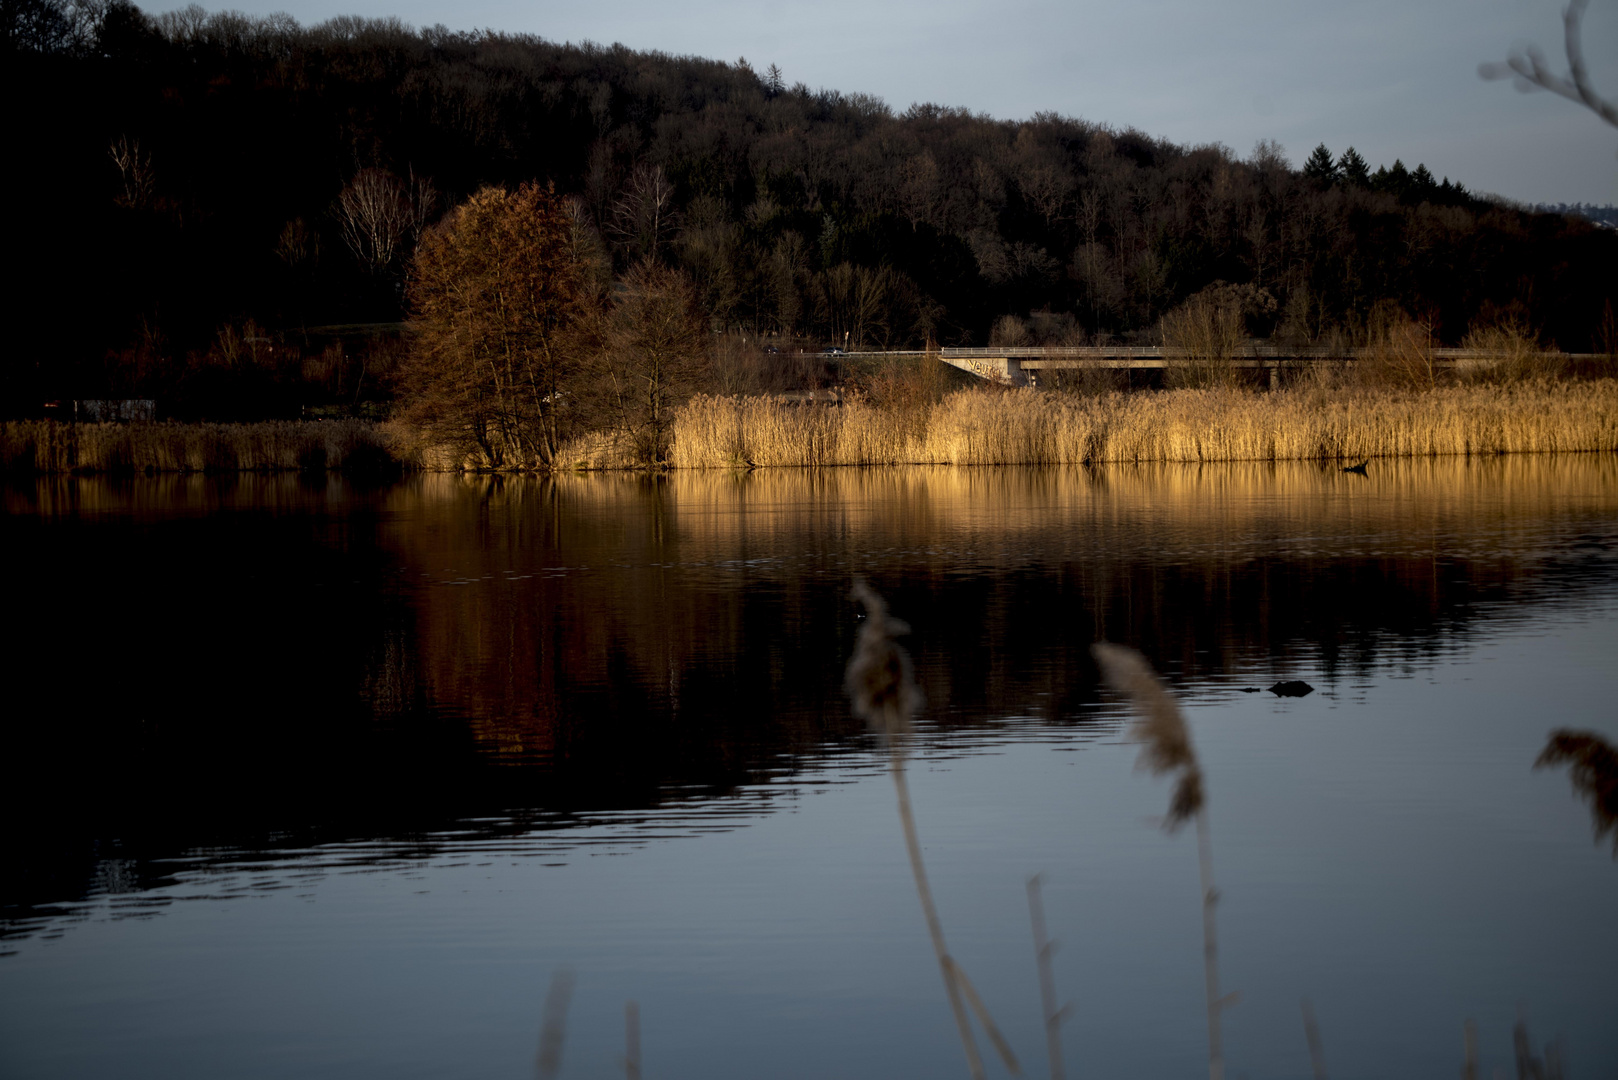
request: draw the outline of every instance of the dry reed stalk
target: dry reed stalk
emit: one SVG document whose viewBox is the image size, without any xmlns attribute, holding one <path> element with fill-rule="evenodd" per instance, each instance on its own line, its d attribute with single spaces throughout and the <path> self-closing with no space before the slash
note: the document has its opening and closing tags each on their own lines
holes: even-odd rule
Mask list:
<svg viewBox="0 0 1618 1080">
<path fill-rule="evenodd" d="M 1324 1060 L 1323 1045 L 1316 1017 L 1311 1003 L 1307 997 L 1300 1000 L 1307 1045 L 1309 1049 L 1314 1080 L 1329 1080 Z"/>
<path fill-rule="evenodd" d="M 908 625 L 889 616 L 885 600 L 863 581 L 856 581 L 852 596 L 865 607 L 866 616 L 845 674 L 845 688 L 851 699 L 854 712 L 883 737 L 889 751 L 890 772 L 896 789 L 898 808 L 913 877 L 950 1005 L 963 1045 L 970 1075 L 976 1080 L 985 1076 L 982 1062 L 965 1009 L 969 1003 L 1011 1073 L 1020 1073 L 1018 1062 L 964 972 L 950 955 L 927 877 L 906 778 L 907 737 L 924 702 L 908 653 L 893 639 L 910 631 Z"/>
<path fill-rule="evenodd" d="M 1071 1013 L 1071 1005 L 1057 1006 L 1052 957 L 1059 944 L 1047 936 L 1041 891 L 1041 875 L 1035 874 L 1026 882 L 1039 976 L 1044 1029 L 1046 1035 L 1048 1058 L 1052 1080 L 1063 1080 L 1065 1073 L 1060 1028 Z"/>
<path fill-rule="evenodd" d="M 625 1006 L 626 1046 L 625 1068 L 626 1072 L 626 1080 L 641 1080 L 641 1054 L 639 1012 L 638 1003 L 630 1000 Z"/>
<path fill-rule="evenodd" d="M 563 1046 L 566 1030 L 567 1012 L 576 978 L 570 969 L 562 968 L 554 974 L 545 999 L 540 1043 L 536 1059 L 536 1074 L 539 1080 L 553 1080 L 560 1072 Z"/>
<path fill-rule="evenodd" d="M 1177 703 L 1143 656 L 1134 650 L 1102 642 L 1092 646 L 1092 652 L 1108 684 L 1117 693 L 1128 699 L 1138 716 L 1130 735 L 1143 744 L 1141 764 L 1155 774 L 1177 773 L 1177 780 L 1164 826 L 1172 833 L 1189 819 L 1195 819 L 1202 902 L 1210 1080 L 1224 1080 L 1221 1019 L 1222 1011 L 1237 1003 L 1237 993 L 1221 994 L 1218 975 L 1216 908 L 1219 897 L 1213 874 L 1210 834 L 1202 773 L 1190 740 L 1189 731 Z"/>
</svg>

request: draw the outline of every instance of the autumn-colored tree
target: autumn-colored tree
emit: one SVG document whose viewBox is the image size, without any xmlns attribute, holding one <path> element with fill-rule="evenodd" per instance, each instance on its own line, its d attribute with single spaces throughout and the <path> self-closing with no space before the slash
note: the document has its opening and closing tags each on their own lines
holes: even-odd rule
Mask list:
<svg viewBox="0 0 1618 1080">
<path fill-rule="evenodd" d="M 580 354 L 576 330 L 590 301 L 570 215 L 552 190 L 528 183 L 511 192 L 494 186 L 480 190 L 425 235 L 417 249 L 408 292 L 414 335 L 401 386 L 406 418 L 422 428 L 429 438 L 480 466 L 493 468 L 547 465 L 553 461 L 563 435 L 562 417 Z"/>
<path fill-rule="evenodd" d="M 637 456 L 651 465 L 666 460 L 673 408 L 687 398 L 708 366 L 708 342 L 692 282 L 680 271 L 646 259 L 634 266 L 621 282 L 615 305 L 604 317 L 599 356 L 599 391 L 606 396 L 612 423 L 633 440 Z"/>
</svg>

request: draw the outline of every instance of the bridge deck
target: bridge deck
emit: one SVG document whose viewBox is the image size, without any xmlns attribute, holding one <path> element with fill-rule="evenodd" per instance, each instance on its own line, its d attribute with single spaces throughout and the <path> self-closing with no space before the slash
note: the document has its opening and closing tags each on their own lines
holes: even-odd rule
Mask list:
<svg viewBox="0 0 1618 1080">
<path fill-rule="evenodd" d="M 1187 351 L 1162 347 L 1118 346 L 1084 347 L 1023 347 L 947 348 L 930 351 L 857 351 L 844 354 L 845 359 L 933 358 L 982 378 L 1019 385 L 1028 383 L 1028 373 L 1062 369 L 1141 370 L 1162 369 L 1192 359 Z M 1320 363 L 1352 363 L 1368 358 L 1371 350 L 1299 346 L 1247 345 L 1220 361 L 1234 368 L 1268 370 L 1274 379 L 1282 367 L 1297 367 Z M 1482 367 L 1503 358 L 1487 351 L 1449 348 L 1432 349 L 1433 365 L 1439 368 Z M 1573 360 L 1600 358 L 1599 354 L 1563 354 Z"/>
</svg>

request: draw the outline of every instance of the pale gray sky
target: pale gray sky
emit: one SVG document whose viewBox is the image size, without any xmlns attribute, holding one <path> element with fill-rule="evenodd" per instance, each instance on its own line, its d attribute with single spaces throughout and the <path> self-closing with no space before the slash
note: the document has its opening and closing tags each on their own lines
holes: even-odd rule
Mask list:
<svg viewBox="0 0 1618 1080">
<path fill-rule="evenodd" d="M 413 24 L 528 32 L 556 41 L 590 41 L 730 60 L 744 55 L 759 71 L 776 62 L 790 82 L 879 95 L 898 111 L 917 101 L 963 106 L 1006 119 L 1048 110 L 1192 143 L 1222 142 L 1245 155 L 1260 137 L 1278 140 L 1296 165 L 1321 141 L 1338 153 L 1352 143 L 1374 167 L 1400 158 L 1480 190 L 1530 202 L 1618 202 L 1618 133 L 1587 110 L 1545 93 L 1519 94 L 1506 82 L 1483 82 L 1476 73 L 1480 61 L 1502 60 L 1513 45 L 1534 42 L 1563 66 L 1559 0 L 1067 0 L 933 0 L 834 0 L 764 3 L 718 0 L 672 4 L 662 0 L 478 0 L 452 5 L 439 0 L 248 0 L 249 11 L 285 10 L 306 24 L 338 14 L 396 15 Z M 1585 20 L 1584 48 L 1599 89 L 1618 98 L 1618 0 L 1595 0 Z"/>
</svg>

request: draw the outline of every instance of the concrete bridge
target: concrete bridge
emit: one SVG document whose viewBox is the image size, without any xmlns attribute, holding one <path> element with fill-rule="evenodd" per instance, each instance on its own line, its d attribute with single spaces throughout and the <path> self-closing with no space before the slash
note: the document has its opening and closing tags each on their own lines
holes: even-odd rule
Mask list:
<svg viewBox="0 0 1618 1080">
<path fill-rule="evenodd" d="M 1018 347 L 946 348 L 930 351 L 861 351 L 845 353 L 846 358 L 933 358 L 989 381 L 1018 386 L 1037 385 L 1041 371 L 1093 369 L 1108 370 L 1157 370 L 1183 363 L 1191 358 L 1185 350 L 1163 347 L 1101 346 L 1097 347 Z M 1267 371 L 1271 387 L 1277 386 L 1282 368 L 1298 368 L 1317 363 L 1354 362 L 1366 356 L 1366 349 L 1248 344 L 1220 362 L 1234 368 Z M 1432 350 L 1432 365 L 1438 369 L 1483 367 L 1499 360 L 1499 355 L 1483 351 L 1441 348 Z M 1562 354 L 1573 360 L 1600 358 L 1598 354 Z"/>
</svg>

